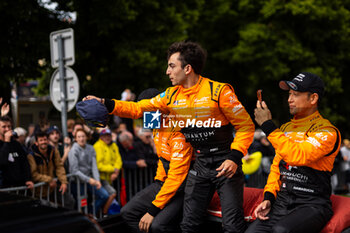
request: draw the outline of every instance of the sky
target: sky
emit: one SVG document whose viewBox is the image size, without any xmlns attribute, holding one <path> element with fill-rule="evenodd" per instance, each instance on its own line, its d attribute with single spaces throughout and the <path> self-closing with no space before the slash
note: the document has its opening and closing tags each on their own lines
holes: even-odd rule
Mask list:
<svg viewBox="0 0 350 233">
<path fill-rule="evenodd" d="M 39 2 L 39 4 L 52 11 L 55 11 L 58 12 L 54 9 L 57 7 L 58 3 L 54 2 L 53 2 L 50 0 L 38 0 Z M 76 12 L 67 12 L 59 11 L 60 15 L 67 15 L 71 18 L 73 22 L 75 22 L 77 17 Z"/>
</svg>

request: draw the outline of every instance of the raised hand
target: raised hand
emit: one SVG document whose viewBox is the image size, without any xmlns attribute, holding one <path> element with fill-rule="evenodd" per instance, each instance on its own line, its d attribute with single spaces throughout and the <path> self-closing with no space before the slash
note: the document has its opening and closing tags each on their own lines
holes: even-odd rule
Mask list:
<svg viewBox="0 0 350 233">
<path fill-rule="evenodd" d="M 101 103 L 104 104 L 104 99 L 102 98 L 97 97 L 92 95 L 88 95 L 81 100 L 85 101 L 88 100 L 95 99 Z"/>
<path fill-rule="evenodd" d="M 255 120 L 260 127 L 265 121 L 273 119 L 272 118 L 271 113 L 266 104 L 265 101 L 260 102 L 258 99 L 257 103 L 256 108 L 254 112 L 255 118 Z"/>
<path fill-rule="evenodd" d="M 1 108 L 1 116 L 4 116 L 8 114 L 10 109 L 10 108 L 9 104 L 5 103 L 4 103 Z M 1 100 L 0 105 L 2 101 L 2 97 Z"/>
</svg>

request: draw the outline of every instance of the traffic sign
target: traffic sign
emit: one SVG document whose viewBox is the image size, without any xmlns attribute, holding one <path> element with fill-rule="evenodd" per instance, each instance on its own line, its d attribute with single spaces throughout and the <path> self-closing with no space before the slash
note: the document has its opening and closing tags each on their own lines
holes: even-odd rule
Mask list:
<svg viewBox="0 0 350 233">
<path fill-rule="evenodd" d="M 73 65 L 75 63 L 74 42 L 74 36 L 73 29 L 72 28 L 56 31 L 50 33 L 50 39 L 51 61 L 51 66 L 56 69 L 59 65 L 59 51 L 58 40 L 62 38 L 63 51 L 63 55 L 64 65 L 69 66 Z"/>
<path fill-rule="evenodd" d="M 79 81 L 76 74 L 72 69 L 68 67 L 64 67 L 65 78 L 66 86 L 66 94 L 67 112 L 71 111 L 75 106 L 78 100 L 80 88 L 79 87 Z M 61 103 L 63 94 L 60 87 L 60 82 L 59 69 L 56 69 L 53 74 L 51 78 L 50 85 L 50 97 L 53 104 L 58 111 L 62 111 L 62 107 Z"/>
</svg>

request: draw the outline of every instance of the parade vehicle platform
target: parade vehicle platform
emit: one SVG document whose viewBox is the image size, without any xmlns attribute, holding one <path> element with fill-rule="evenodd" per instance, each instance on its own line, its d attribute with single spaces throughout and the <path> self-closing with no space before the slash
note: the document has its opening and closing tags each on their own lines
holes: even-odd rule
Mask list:
<svg viewBox="0 0 350 233">
<path fill-rule="evenodd" d="M 332 206 L 334 214 L 330 221 L 328 223 L 323 229 L 320 233 L 331 233 L 329 232 L 338 233 L 350 233 L 350 198 L 342 196 L 336 195 L 331 195 Z M 262 202 L 263 198 L 263 189 L 245 187 L 244 190 L 244 204 L 243 204 L 245 219 L 247 222 L 251 222 L 255 220 L 254 211 L 257 206 Z M 221 222 L 221 208 L 220 203 L 219 196 L 215 193 L 208 209 L 209 219 L 216 221 Z"/>
</svg>

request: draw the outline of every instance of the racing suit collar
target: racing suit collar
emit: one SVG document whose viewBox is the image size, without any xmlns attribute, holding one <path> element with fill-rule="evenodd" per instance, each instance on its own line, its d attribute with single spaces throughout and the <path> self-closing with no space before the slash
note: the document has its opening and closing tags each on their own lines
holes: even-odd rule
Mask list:
<svg viewBox="0 0 350 233">
<path fill-rule="evenodd" d="M 196 93 L 198 93 L 200 88 L 201 88 L 203 81 L 204 78 L 201 76 L 199 76 L 199 78 L 196 84 L 193 86 L 189 88 L 183 88 L 182 86 L 180 87 L 183 94 L 186 95 L 190 95 Z"/>
<path fill-rule="evenodd" d="M 291 121 L 292 122 L 295 124 L 309 122 L 311 123 L 312 122 L 320 117 L 320 115 L 319 111 L 317 111 L 312 114 L 304 118 L 298 119 L 293 118 Z"/>
</svg>

